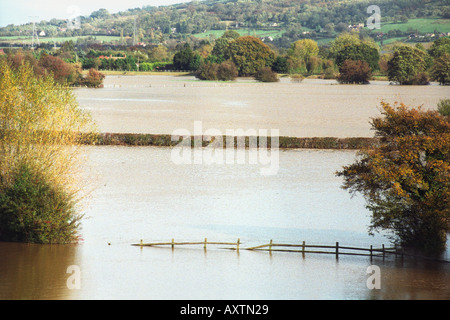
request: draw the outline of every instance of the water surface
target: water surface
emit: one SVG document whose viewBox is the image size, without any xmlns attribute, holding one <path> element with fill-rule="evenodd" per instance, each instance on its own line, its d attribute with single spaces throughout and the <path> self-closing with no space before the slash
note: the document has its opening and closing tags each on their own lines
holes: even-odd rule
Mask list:
<svg viewBox="0 0 450 320">
<path fill-rule="evenodd" d="M 90 179 L 93 190 L 85 203 L 85 218 L 81 229 L 83 240 L 79 245 L 63 246 L 47 246 L 6 243 L 0 243 L 0 299 L 446 299 L 450 298 L 450 272 L 447 264 L 389 258 L 377 258 L 341 256 L 337 261 L 333 255 L 308 254 L 304 257 L 297 253 L 233 251 L 220 247 L 198 248 L 138 248 L 130 245 L 141 241 L 168 241 L 172 238 L 181 241 L 201 241 L 206 237 L 211 241 L 235 241 L 240 237 L 243 247 L 266 243 L 272 238 L 275 242 L 326 244 L 352 245 L 361 247 L 388 245 L 390 241 L 382 235 L 371 237 L 366 233 L 370 218 L 361 197 L 351 198 L 349 194 L 340 188 L 341 180 L 334 175 L 335 171 L 354 160 L 354 151 L 300 150 L 281 151 L 280 156 L 280 170 L 276 176 L 261 176 L 258 165 L 244 164 L 222 165 L 177 165 L 170 161 L 170 148 L 138 147 L 88 147 L 89 160 L 86 166 L 86 174 Z M 377 264 L 381 270 L 381 290 L 367 289 L 367 266 Z M 67 268 L 71 265 L 78 265 L 81 271 L 81 286 L 79 290 L 67 288 Z"/>
</svg>

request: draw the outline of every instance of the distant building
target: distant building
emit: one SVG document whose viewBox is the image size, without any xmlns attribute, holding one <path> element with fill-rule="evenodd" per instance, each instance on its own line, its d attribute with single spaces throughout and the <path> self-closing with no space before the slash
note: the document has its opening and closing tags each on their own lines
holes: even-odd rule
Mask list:
<svg viewBox="0 0 450 320">
<path fill-rule="evenodd" d="M 38 35 L 41 37 L 45 37 L 46 35 L 46 33 L 42 30 Z"/>
<path fill-rule="evenodd" d="M 107 60 L 111 59 L 113 60 L 122 59 L 126 59 L 126 55 L 125 57 L 113 57 L 112 55 L 108 56 L 101 55 L 97 58 L 101 59 L 105 59 Z"/>
<path fill-rule="evenodd" d="M 364 28 L 364 23 L 358 23 L 360 24 L 349 25 L 348 28 L 354 30 L 358 30 L 362 28 Z"/>
</svg>

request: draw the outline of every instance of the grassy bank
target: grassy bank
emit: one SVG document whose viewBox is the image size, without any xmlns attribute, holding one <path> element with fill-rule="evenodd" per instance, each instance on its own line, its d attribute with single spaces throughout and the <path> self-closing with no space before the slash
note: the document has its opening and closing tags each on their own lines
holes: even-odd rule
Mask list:
<svg viewBox="0 0 450 320">
<path fill-rule="evenodd" d="M 315 149 L 327 149 L 350 150 L 355 150 L 372 146 L 378 143 L 378 139 L 374 138 L 355 137 L 353 138 L 319 137 L 304 138 L 279 136 L 279 149 L 286 149 L 302 148 Z M 94 142 L 82 142 L 86 145 L 99 145 L 128 146 L 148 146 L 171 147 L 175 146 L 180 143 L 183 139 L 172 141 L 172 136 L 164 134 L 141 134 L 119 133 L 100 133 L 93 139 L 85 140 Z M 201 137 L 190 136 L 191 146 L 194 146 L 195 139 L 200 139 Z M 271 138 L 267 136 L 267 146 L 271 148 Z M 249 147 L 249 137 L 245 137 L 245 146 Z M 202 141 L 202 146 L 207 146 L 212 142 L 206 141 Z M 227 137 L 223 136 L 223 146 L 226 146 Z M 235 146 L 239 140 L 234 137 Z"/>
</svg>

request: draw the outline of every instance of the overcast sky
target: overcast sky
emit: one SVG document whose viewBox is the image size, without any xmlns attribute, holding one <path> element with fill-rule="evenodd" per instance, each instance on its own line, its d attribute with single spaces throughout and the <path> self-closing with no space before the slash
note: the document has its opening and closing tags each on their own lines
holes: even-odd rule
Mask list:
<svg viewBox="0 0 450 320">
<path fill-rule="evenodd" d="M 0 0 L 0 28 L 9 24 L 22 24 L 33 21 L 29 16 L 38 16 L 37 21 L 45 20 L 49 20 L 53 18 L 64 19 L 73 18 L 74 12 L 79 12 L 79 15 L 86 16 L 96 10 L 103 8 L 107 9 L 111 13 L 115 13 L 120 11 L 124 11 L 130 8 L 140 8 L 147 5 L 154 6 L 167 5 L 185 2 L 190 2 L 190 0 L 54 0 L 48 1 L 34 0 Z"/>
</svg>

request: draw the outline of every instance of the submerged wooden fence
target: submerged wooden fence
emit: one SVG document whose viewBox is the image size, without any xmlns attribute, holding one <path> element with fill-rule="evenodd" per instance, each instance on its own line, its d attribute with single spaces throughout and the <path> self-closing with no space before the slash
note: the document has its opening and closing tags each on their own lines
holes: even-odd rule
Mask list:
<svg viewBox="0 0 450 320">
<path fill-rule="evenodd" d="M 204 241 L 192 242 L 177 242 L 172 238 L 170 242 L 159 242 L 145 243 L 141 239 L 139 244 L 132 244 L 133 246 L 148 247 L 169 246 L 174 250 L 175 246 L 202 246 L 205 251 L 208 246 L 227 246 L 221 248 L 224 249 L 235 250 L 239 253 L 239 250 L 275 252 L 286 252 L 301 253 L 304 258 L 306 253 L 313 254 L 326 254 L 335 255 L 336 259 L 338 259 L 340 255 L 348 255 L 367 256 L 371 259 L 374 257 L 380 257 L 384 258 L 388 255 L 400 256 L 401 258 L 406 257 L 418 258 L 446 263 L 450 263 L 450 261 L 416 255 L 405 252 L 403 248 L 395 246 L 394 247 L 386 248 L 383 243 L 382 248 L 374 248 L 372 245 L 367 248 L 348 246 L 342 246 L 337 241 L 335 245 L 324 245 L 306 244 L 305 240 L 301 244 L 281 243 L 274 243 L 272 239 L 266 244 L 249 247 L 243 247 L 239 238 L 236 242 L 221 242 L 209 241 L 204 237 Z"/>
<path fill-rule="evenodd" d="M 173 239 L 169 242 L 160 242 L 144 243 L 142 239 L 139 244 L 133 244 L 134 246 L 147 247 L 168 246 L 173 249 L 177 246 L 195 246 L 201 245 L 206 250 L 208 245 L 213 245 L 228 246 L 224 249 L 237 250 L 261 251 L 276 252 L 295 252 L 304 254 L 308 253 L 331 254 L 336 256 L 337 259 L 341 255 L 354 255 L 374 257 L 384 257 L 388 254 L 400 255 L 401 256 L 405 255 L 404 251 L 398 247 L 386 248 L 383 244 L 381 248 L 373 248 L 373 246 L 366 248 L 346 246 L 341 246 L 337 241 L 335 245 L 320 245 L 308 244 L 304 241 L 300 244 L 275 243 L 271 239 L 269 243 L 251 247 L 241 247 L 242 244 L 239 238 L 236 242 L 214 242 L 208 241 L 206 237 L 204 241 L 194 242 L 177 242 Z"/>
</svg>

